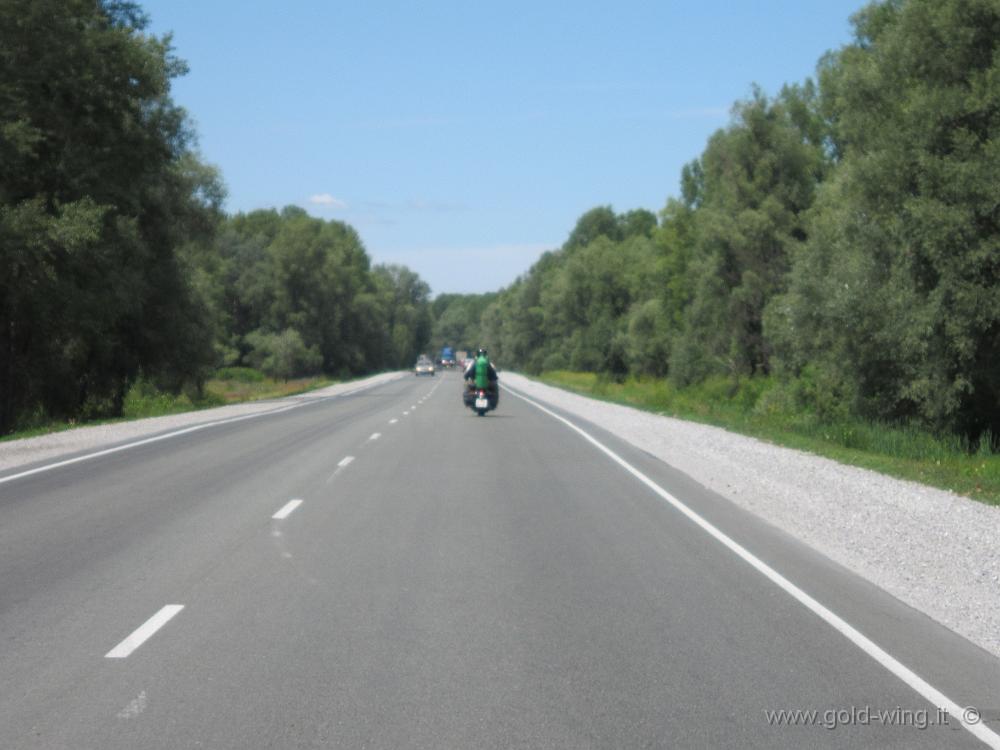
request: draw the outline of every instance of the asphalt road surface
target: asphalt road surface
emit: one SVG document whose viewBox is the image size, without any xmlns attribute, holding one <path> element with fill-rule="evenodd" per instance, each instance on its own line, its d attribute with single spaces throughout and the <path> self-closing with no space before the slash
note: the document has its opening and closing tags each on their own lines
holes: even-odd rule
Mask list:
<svg viewBox="0 0 1000 750">
<path fill-rule="evenodd" d="M 461 405 L 459 376 L 449 373 L 432 378 L 407 377 L 357 394 L 183 435 L 0 482 L 0 748 L 758 748 L 851 747 L 952 748 L 1000 746 L 1000 664 L 993 657 L 660 462 L 584 421 L 571 420 L 601 446 L 513 393 L 504 393 L 498 410 L 481 419 Z M 938 710 L 942 700 L 979 711 L 963 718 Z M 665 493 L 684 503 L 687 513 L 664 499 Z"/>
</svg>

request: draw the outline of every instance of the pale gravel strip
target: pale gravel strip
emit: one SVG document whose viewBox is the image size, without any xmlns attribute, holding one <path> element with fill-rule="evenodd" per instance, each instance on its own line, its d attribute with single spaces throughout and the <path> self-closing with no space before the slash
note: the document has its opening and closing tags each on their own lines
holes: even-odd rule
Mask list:
<svg viewBox="0 0 1000 750">
<path fill-rule="evenodd" d="M 506 371 L 502 377 L 505 384 L 576 416 L 582 417 L 670 464 L 706 486 L 789 533 L 999 657 L 1000 654 L 1000 510 L 945 491 L 894 478 L 708 426 L 662 416 L 585 397 L 539 383 Z"/>
<path fill-rule="evenodd" d="M 407 372 L 385 373 L 360 380 L 337 384 L 306 393 L 273 400 L 236 404 L 198 411 L 111 424 L 87 426 L 46 435 L 0 443 L 0 472 L 31 463 L 56 459 L 71 453 L 102 449 L 112 445 L 161 433 L 205 423 L 254 414 L 260 414 L 288 408 L 290 404 L 303 403 L 364 390 L 403 377 Z"/>
</svg>

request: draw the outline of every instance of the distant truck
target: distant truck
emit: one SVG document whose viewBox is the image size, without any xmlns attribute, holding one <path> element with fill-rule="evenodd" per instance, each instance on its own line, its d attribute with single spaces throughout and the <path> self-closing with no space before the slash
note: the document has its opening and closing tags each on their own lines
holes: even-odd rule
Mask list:
<svg viewBox="0 0 1000 750">
<path fill-rule="evenodd" d="M 454 350 L 449 346 L 444 346 L 440 353 L 439 362 L 442 367 L 454 367 L 456 362 Z"/>
<path fill-rule="evenodd" d="M 459 366 L 464 368 L 466 361 L 469 357 L 468 352 L 464 350 L 460 350 L 456 352 L 455 363 Z"/>
</svg>

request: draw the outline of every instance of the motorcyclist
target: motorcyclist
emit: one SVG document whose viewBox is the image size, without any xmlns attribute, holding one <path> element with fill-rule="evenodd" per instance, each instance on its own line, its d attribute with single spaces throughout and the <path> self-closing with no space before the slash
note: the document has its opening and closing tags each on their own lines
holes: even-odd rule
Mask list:
<svg viewBox="0 0 1000 750">
<path fill-rule="evenodd" d="M 472 381 L 470 388 L 486 390 L 494 409 L 499 403 L 499 389 L 497 385 L 498 376 L 494 367 L 488 358 L 488 354 L 485 348 L 480 347 L 477 351 L 476 359 L 470 363 L 464 372 L 463 378 L 467 381 Z"/>
</svg>

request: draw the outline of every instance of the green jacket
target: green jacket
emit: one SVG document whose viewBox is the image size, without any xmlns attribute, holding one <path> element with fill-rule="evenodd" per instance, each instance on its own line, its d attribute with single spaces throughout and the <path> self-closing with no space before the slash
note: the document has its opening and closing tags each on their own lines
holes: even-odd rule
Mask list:
<svg viewBox="0 0 1000 750">
<path fill-rule="evenodd" d="M 490 366 L 488 358 L 484 356 L 480 356 L 476 358 L 475 367 L 475 386 L 479 389 L 486 389 L 489 385 L 489 372 Z"/>
</svg>

